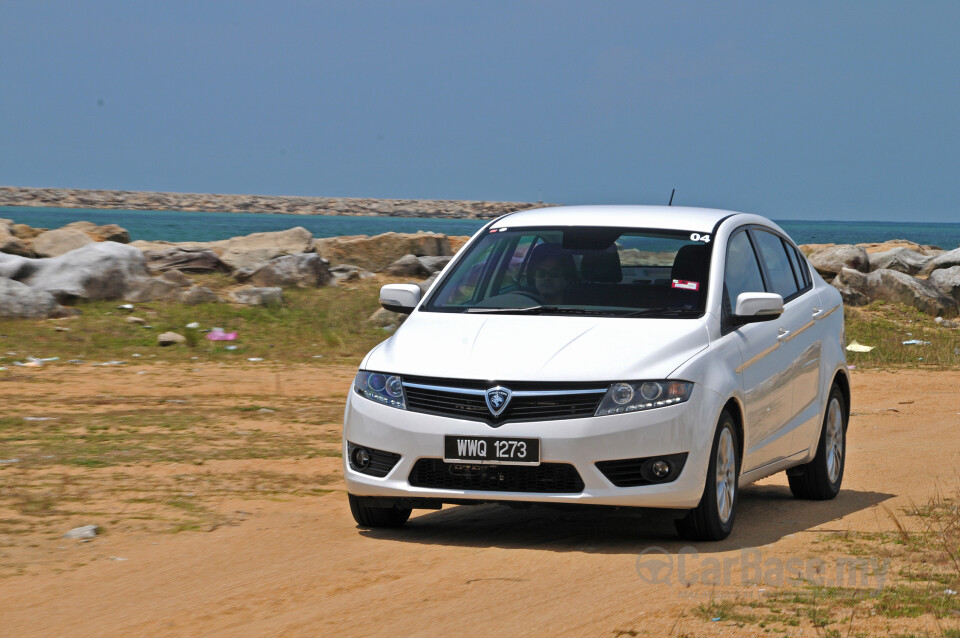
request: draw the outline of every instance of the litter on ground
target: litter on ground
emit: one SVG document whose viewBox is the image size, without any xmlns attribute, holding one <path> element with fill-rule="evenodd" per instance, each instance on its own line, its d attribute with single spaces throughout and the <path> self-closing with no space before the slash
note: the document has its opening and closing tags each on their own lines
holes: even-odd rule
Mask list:
<svg viewBox="0 0 960 638">
<path fill-rule="evenodd" d="M 869 352 L 876 348 L 874 346 L 870 346 L 861 344 L 856 341 L 852 341 L 846 348 L 847 351 L 856 352 Z"/>
<path fill-rule="evenodd" d="M 212 341 L 233 341 L 237 339 L 238 333 L 235 331 L 227 333 L 220 329 L 214 328 L 204 336 L 205 338 Z"/>
</svg>

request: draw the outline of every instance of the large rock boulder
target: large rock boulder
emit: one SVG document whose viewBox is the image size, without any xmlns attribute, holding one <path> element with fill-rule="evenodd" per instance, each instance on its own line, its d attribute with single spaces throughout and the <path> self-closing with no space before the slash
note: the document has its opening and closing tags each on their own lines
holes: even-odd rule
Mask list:
<svg viewBox="0 0 960 638">
<path fill-rule="evenodd" d="M 867 291 L 868 285 L 868 276 L 861 272 L 850 268 L 843 268 L 831 283 L 840 292 L 843 299 L 846 304 L 856 306 L 867 305 L 870 301 Z"/>
<path fill-rule="evenodd" d="M 17 238 L 24 240 L 31 240 L 44 232 L 46 232 L 50 229 L 44 228 L 35 228 L 25 224 L 20 223 L 16 224 L 12 224 L 11 231 Z"/>
<path fill-rule="evenodd" d="M 130 281 L 124 294 L 123 299 L 128 302 L 139 303 L 156 300 L 176 300 L 180 298 L 182 288 L 179 284 L 168 281 L 158 277 L 159 278 L 143 278 Z"/>
<path fill-rule="evenodd" d="M 32 257 L 34 254 L 30 247 L 22 239 L 18 238 L 14 232 L 14 225 L 12 220 L 4 219 L 0 219 L 0 252 L 28 257 Z"/>
<path fill-rule="evenodd" d="M 184 272 L 228 272 L 232 269 L 220 259 L 219 255 L 210 249 L 188 250 L 174 246 L 157 251 L 153 250 L 143 251 L 150 271 L 161 272 L 175 269 Z"/>
<path fill-rule="evenodd" d="M 33 259 L 21 256 L 0 253 L 0 277 L 3 277 L 20 281 L 22 277 L 28 276 L 36 270 L 37 266 L 42 260 Z"/>
<path fill-rule="evenodd" d="M 74 228 L 62 228 L 44 232 L 36 236 L 32 241 L 33 250 L 39 257 L 56 257 L 90 244 L 94 243 L 94 240 L 81 230 Z"/>
<path fill-rule="evenodd" d="M 310 251 L 313 240 L 312 233 L 303 227 L 296 227 L 285 231 L 256 233 L 213 243 L 222 261 L 234 269 L 250 268 L 257 269 L 275 258 L 287 255 L 294 255 Z"/>
<path fill-rule="evenodd" d="M 392 276 L 405 277 L 413 277 L 424 278 L 429 276 L 432 271 L 427 268 L 416 255 L 409 254 L 391 263 L 381 270 L 384 273 Z"/>
<path fill-rule="evenodd" d="M 120 243 L 129 243 L 130 239 L 129 233 L 117 224 L 97 225 L 88 221 L 78 221 L 65 225 L 63 229 L 74 229 L 82 231 L 95 241 L 114 241 Z"/>
<path fill-rule="evenodd" d="M 131 286 L 149 275 L 142 252 L 127 245 L 114 242 L 95 242 L 53 258 L 43 259 L 25 259 L 19 264 L 0 264 L 0 272 L 6 266 L 17 271 L 13 278 L 34 288 L 50 292 L 61 302 L 77 298 L 90 299 L 115 299 L 123 297 Z"/>
<path fill-rule="evenodd" d="M 235 290 L 229 293 L 229 299 L 235 303 L 260 306 L 277 305 L 282 304 L 282 288 L 278 287 L 249 287 Z"/>
<path fill-rule="evenodd" d="M 408 234 L 391 232 L 371 237 L 365 236 L 354 236 L 323 238 L 314 241 L 314 250 L 332 265 L 351 264 L 372 271 L 378 271 L 406 255 L 423 256 L 440 256 L 453 254 L 447 236 L 440 234 L 423 232 Z"/>
<path fill-rule="evenodd" d="M 344 281 L 355 281 L 375 277 L 373 273 L 357 266 L 348 264 L 341 264 L 341 265 L 330 267 L 330 271 L 337 282 Z"/>
<path fill-rule="evenodd" d="M 253 272 L 248 279 L 249 283 L 262 287 L 291 287 L 312 288 L 329 285 L 334 280 L 326 261 L 315 253 L 304 253 L 296 255 L 287 255 L 273 259 L 263 266 Z"/>
<path fill-rule="evenodd" d="M 431 273 L 441 272 L 452 259 L 453 255 L 447 256 L 428 256 L 418 257 L 418 259 L 423 266 Z"/>
<path fill-rule="evenodd" d="M 936 270 L 960 265 L 960 248 L 958 248 L 939 255 L 930 260 L 921 271 L 921 275 L 928 275 Z"/>
<path fill-rule="evenodd" d="M 172 269 L 163 272 L 158 278 L 159 279 L 169 283 L 174 284 L 182 288 L 191 286 L 194 283 L 188 278 L 180 270 Z"/>
<path fill-rule="evenodd" d="M 884 252 L 873 253 L 869 257 L 869 267 L 871 271 L 883 269 L 895 270 L 910 275 L 915 275 L 922 271 L 931 258 L 907 247 L 896 247 Z"/>
<path fill-rule="evenodd" d="M 925 256 L 935 256 L 944 251 L 938 247 L 929 245 L 921 245 L 909 240 L 901 239 L 894 239 L 879 243 L 864 243 L 855 245 L 862 248 L 870 255 L 871 264 L 875 253 L 881 253 L 889 251 L 895 248 L 907 248 L 915 252 Z"/>
<path fill-rule="evenodd" d="M 27 285 L 4 277 L 0 277 L 0 317 L 7 318 L 44 318 L 61 315 L 64 309 L 60 306 L 52 294 L 46 291 L 34 289 Z"/>
<path fill-rule="evenodd" d="M 821 248 L 814 251 L 807 258 L 820 275 L 828 279 L 833 278 L 844 268 L 850 268 L 862 272 L 869 272 L 869 257 L 864 249 L 853 245 L 835 245 Z"/>
<path fill-rule="evenodd" d="M 943 295 L 951 297 L 960 303 L 960 265 L 947 268 L 938 269 L 933 271 L 926 281 L 931 286 L 937 290 Z"/>
<path fill-rule="evenodd" d="M 159 254 L 151 255 L 152 269 L 161 269 L 161 260 L 187 259 L 182 253 L 191 252 L 211 251 L 232 270 L 248 269 L 255 270 L 276 257 L 310 252 L 313 242 L 312 233 L 303 227 L 296 227 L 284 231 L 255 233 L 245 236 L 209 242 L 183 242 L 151 241 L 137 240 L 129 244 L 141 250 Z M 181 262 L 174 262 L 169 266 L 182 270 L 201 270 Z"/>
<path fill-rule="evenodd" d="M 180 298 L 180 302 L 189 306 L 198 305 L 202 303 L 217 303 L 221 301 L 219 297 L 209 288 L 201 286 L 193 286 L 181 292 Z"/>
<path fill-rule="evenodd" d="M 893 270 L 877 270 L 867 276 L 867 295 L 872 300 L 878 299 L 902 303 L 916 308 L 930 315 L 953 316 L 957 314 L 958 305 L 956 300 L 941 293 L 927 282 Z"/>
</svg>

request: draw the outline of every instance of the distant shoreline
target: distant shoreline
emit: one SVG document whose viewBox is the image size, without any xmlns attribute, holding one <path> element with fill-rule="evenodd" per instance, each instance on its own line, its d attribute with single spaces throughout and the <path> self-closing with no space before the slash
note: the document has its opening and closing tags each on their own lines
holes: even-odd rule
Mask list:
<svg viewBox="0 0 960 638">
<path fill-rule="evenodd" d="M 464 219 L 491 219 L 512 211 L 549 206 L 543 203 L 414 199 L 410 200 L 393 199 L 311 197 L 217 194 L 177 193 L 142 191 L 97 190 L 48 188 L 31 188 L 0 186 L 0 206 L 112 209 L 166 211 L 314 215 L 406 217 Z"/>
</svg>

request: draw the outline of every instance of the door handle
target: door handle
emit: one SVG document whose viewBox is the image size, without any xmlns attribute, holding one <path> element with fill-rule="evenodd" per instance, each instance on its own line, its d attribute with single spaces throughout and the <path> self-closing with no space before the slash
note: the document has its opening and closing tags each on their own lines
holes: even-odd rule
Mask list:
<svg viewBox="0 0 960 638">
<path fill-rule="evenodd" d="M 818 319 L 823 316 L 824 316 L 825 312 L 823 309 L 814 307 L 813 312 L 812 311 L 812 316 L 814 319 Z"/>
<path fill-rule="evenodd" d="M 786 329 L 782 327 L 778 329 L 778 335 L 777 337 L 778 341 L 782 341 L 787 337 L 790 335 L 791 331 L 787 330 Z"/>
</svg>

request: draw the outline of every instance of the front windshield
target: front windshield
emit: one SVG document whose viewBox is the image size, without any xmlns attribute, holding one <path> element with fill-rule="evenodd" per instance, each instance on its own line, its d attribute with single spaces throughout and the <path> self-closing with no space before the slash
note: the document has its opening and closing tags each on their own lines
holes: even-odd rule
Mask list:
<svg viewBox="0 0 960 638">
<path fill-rule="evenodd" d="M 522 227 L 492 229 L 476 242 L 439 285 L 423 309 L 439 312 L 542 314 L 589 314 L 615 316 L 643 316 L 698 317 L 704 310 L 710 254 L 710 233 L 682 231 L 597 227 Z"/>
</svg>

